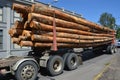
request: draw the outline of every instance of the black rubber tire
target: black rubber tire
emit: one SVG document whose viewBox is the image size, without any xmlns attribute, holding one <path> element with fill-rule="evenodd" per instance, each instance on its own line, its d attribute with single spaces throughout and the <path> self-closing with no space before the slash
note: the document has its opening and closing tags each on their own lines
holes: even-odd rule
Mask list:
<svg viewBox="0 0 120 80">
<path fill-rule="evenodd" d="M 49 73 L 51 76 L 55 76 L 61 74 L 63 72 L 64 66 L 64 62 L 62 57 L 55 55 L 56 56 L 51 56 L 49 60 L 48 61 L 47 65 L 47 69 Z M 55 69 L 54 70 L 54 68 L 55 68 Z"/>
<path fill-rule="evenodd" d="M 114 53 L 117 53 L 117 48 L 114 44 Z"/>
<path fill-rule="evenodd" d="M 79 65 L 79 60 L 78 56 L 74 53 L 73 53 L 69 54 L 69 55 L 66 59 L 65 64 L 68 70 L 72 70 L 76 69 Z M 72 59 L 74 63 L 73 64 L 71 63 Z"/>
<path fill-rule="evenodd" d="M 61 57 L 63 57 L 64 63 L 64 69 L 67 70 L 66 61 L 67 57 L 71 54 L 70 53 L 66 53 Z"/>
<path fill-rule="evenodd" d="M 67 58 L 70 54 L 71 53 L 66 53 L 62 56 L 64 61 L 65 62 Z"/>
<path fill-rule="evenodd" d="M 38 75 L 38 67 L 37 64 L 34 62 L 33 61 L 26 61 L 20 64 L 16 71 L 15 71 L 15 76 L 17 80 L 35 80 L 37 78 L 37 75 Z M 26 79 L 25 77 L 30 76 L 30 73 L 29 72 L 30 72 L 30 70 L 26 70 L 26 73 L 25 70 L 23 70 L 24 69 L 27 67 L 28 68 L 28 67 L 33 69 L 31 69 L 31 75 L 33 76 L 29 77 L 29 79 Z M 25 72 L 24 76 L 23 76 L 22 71 Z M 28 74 L 28 75 L 27 74 Z M 27 76 L 26 76 L 27 75 Z M 25 76 L 25 77 L 24 76 Z M 23 77 L 24 77 L 24 78 Z"/>
<path fill-rule="evenodd" d="M 109 45 L 107 48 L 107 53 L 110 54 L 114 54 L 115 53 L 115 49 L 113 45 Z"/>
</svg>

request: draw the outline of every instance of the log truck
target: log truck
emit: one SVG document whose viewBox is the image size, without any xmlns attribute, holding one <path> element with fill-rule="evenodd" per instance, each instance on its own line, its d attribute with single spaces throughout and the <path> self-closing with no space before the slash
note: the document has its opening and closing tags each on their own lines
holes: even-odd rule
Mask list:
<svg viewBox="0 0 120 80">
<path fill-rule="evenodd" d="M 27 56 L 20 57 L 14 56 L 14 55 L 8 58 L 0 60 L 0 72 L 1 74 L 6 73 L 11 73 L 15 76 L 17 80 L 35 80 L 39 71 L 41 71 L 41 67 L 44 67 L 52 77 L 60 74 L 62 73 L 64 69 L 71 70 L 73 70 L 77 68 L 82 62 L 81 54 L 83 50 L 87 48 L 91 48 L 95 51 L 100 51 L 105 50 L 107 53 L 112 54 L 116 52 L 116 49 L 114 45 L 115 35 L 114 37 L 115 31 L 113 30 L 108 28 L 89 21 L 87 20 L 72 14 L 70 14 L 64 11 L 61 11 L 57 9 L 49 7 L 45 5 L 39 4 L 33 4 L 32 6 L 28 6 L 20 4 L 14 3 L 12 9 L 17 12 L 21 16 L 21 20 L 15 22 L 13 27 L 9 30 L 9 34 L 13 43 L 18 45 L 22 47 L 23 46 L 31 47 L 31 51 L 29 52 Z M 79 52 L 75 51 L 75 49 L 79 49 L 80 51 Z"/>
</svg>

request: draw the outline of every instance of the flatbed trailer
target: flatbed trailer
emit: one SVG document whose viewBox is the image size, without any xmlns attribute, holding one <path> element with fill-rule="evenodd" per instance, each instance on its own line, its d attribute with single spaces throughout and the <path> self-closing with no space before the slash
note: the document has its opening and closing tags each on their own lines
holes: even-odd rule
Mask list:
<svg viewBox="0 0 120 80">
<path fill-rule="evenodd" d="M 27 57 L 21 57 L 13 56 L 9 58 L 1 59 L 0 60 L 0 74 L 6 75 L 4 74 L 12 73 L 17 79 L 18 80 L 35 80 L 37 77 L 38 71 L 42 70 L 41 69 L 40 67 L 44 67 L 46 70 L 47 71 L 49 72 L 48 75 L 54 76 L 58 75 L 62 73 L 64 69 L 71 70 L 77 69 L 80 64 L 81 66 L 82 62 L 82 54 L 84 51 L 85 50 L 89 48 L 74 48 L 78 50 L 76 51 L 72 50 L 74 49 L 60 49 L 57 51 L 46 50 L 44 51 L 42 50 L 38 51 L 40 50 L 31 51 Z M 103 50 L 110 54 L 112 54 L 116 52 L 116 50 L 114 46 L 111 47 L 111 45 L 102 45 L 102 46 L 95 48 L 90 47 L 90 49 L 94 51 L 95 53 L 99 54 L 100 51 L 100 54 Z M 43 55 L 39 55 L 39 51 L 40 52 L 43 51 L 41 54 Z M 105 46 L 108 48 L 103 48 L 103 46 Z"/>
</svg>

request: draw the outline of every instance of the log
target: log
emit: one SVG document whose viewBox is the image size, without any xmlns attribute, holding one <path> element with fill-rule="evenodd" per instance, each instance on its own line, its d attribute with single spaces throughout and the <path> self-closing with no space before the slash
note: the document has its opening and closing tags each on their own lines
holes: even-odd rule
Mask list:
<svg viewBox="0 0 120 80">
<path fill-rule="evenodd" d="M 26 22 L 28 18 L 28 14 L 30 13 L 20 13 L 20 17 L 26 20 Z"/>
<path fill-rule="evenodd" d="M 33 47 L 34 45 L 35 44 L 31 41 L 20 41 L 20 45 L 19 43 L 20 46 Z"/>
<path fill-rule="evenodd" d="M 24 5 L 15 3 L 13 3 L 12 9 L 16 11 L 18 13 L 20 13 L 20 17 L 21 17 L 26 20 L 27 20 L 28 13 L 32 12 L 31 11 L 31 7 L 29 6 Z"/>
<path fill-rule="evenodd" d="M 23 30 L 21 29 L 11 28 L 9 31 L 9 35 L 12 37 L 19 37 L 17 36 L 22 35 Z"/>
<path fill-rule="evenodd" d="M 23 19 L 24 23 L 28 20 L 28 13 L 19 13 L 21 18 Z"/>
<path fill-rule="evenodd" d="M 27 20 L 24 25 L 24 29 L 30 29 L 30 24 Z"/>
<path fill-rule="evenodd" d="M 42 30 L 49 31 L 53 31 L 53 26 L 49 25 L 48 25 L 34 21 L 35 22 L 31 22 L 30 25 L 30 27 L 35 28 L 36 28 L 42 31 Z M 67 29 L 67 28 L 56 27 L 56 31 L 59 32 L 66 32 L 71 33 L 75 34 L 73 33 L 78 34 L 90 35 L 94 35 L 90 32 L 86 32 L 81 30 Z"/>
<path fill-rule="evenodd" d="M 61 43 L 57 43 L 57 47 L 60 48 L 60 47 L 65 48 L 63 47 L 70 48 L 78 48 L 83 47 L 81 48 L 88 47 L 93 46 L 93 47 L 106 44 L 111 43 L 111 41 L 107 41 L 107 42 L 98 43 L 94 44 L 73 44 Z M 41 42 L 37 43 L 39 42 L 26 41 L 21 41 L 20 44 L 20 46 L 35 47 L 40 47 L 44 48 L 49 47 L 49 48 L 54 44 L 50 43 L 39 43 Z"/>
<path fill-rule="evenodd" d="M 73 44 L 61 43 L 57 43 L 57 47 L 60 48 L 60 47 L 65 48 L 63 47 L 68 48 L 83 48 L 93 46 L 93 47 L 105 44 L 112 42 L 110 41 L 101 43 L 91 44 Z M 50 43 L 35 43 L 34 46 L 37 47 L 50 47 L 54 44 Z"/>
<path fill-rule="evenodd" d="M 30 38 L 32 34 L 32 31 L 24 30 L 23 31 L 22 36 L 26 36 L 26 37 Z"/>
<path fill-rule="evenodd" d="M 105 37 L 109 36 L 107 37 L 113 37 L 113 35 L 107 34 L 98 34 L 90 32 L 88 32 L 80 30 L 70 29 L 58 27 L 56 27 L 56 31 L 59 32 L 64 32 L 74 34 L 87 35 L 91 36 L 89 35 L 96 36 L 104 36 L 102 37 L 107 36 Z M 30 24 L 30 27 L 41 31 L 53 31 L 53 26 L 48 25 L 41 23 L 40 23 L 36 21 L 32 21 Z"/>
<path fill-rule="evenodd" d="M 24 14 L 31 12 L 31 7 L 29 6 L 24 5 L 15 3 L 13 3 L 12 9 L 16 11 L 18 13 L 26 13 Z"/>
<path fill-rule="evenodd" d="M 67 14 L 59 10 L 51 8 L 46 7 L 40 4 L 33 4 L 31 10 L 32 12 L 37 13 L 38 13 L 49 16 L 53 16 L 54 13 L 56 18 L 57 16 L 57 18 L 69 21 L 77 23 L 88 26 L 94 29 L 105 31 L 110 32 L 114 31 L 113 30 L 106 27 L 104 27 L 102 26 L 89 21 L 82 18 L 78 18 L 78 17 Z"/>
<path fill-rule="evenodd" d="M 91 40 L 95 39 L 95 40 L 99 39 L 97 40 L 101 39 L 104 39 L 109 37 L 104 37 L 94 36 L 90 36 L 82 35 L 72 34 L 60 32 L 57 32 L 56 35 L 57 37 L 64 38 L 76 39 L 85 40 Z M 53 32 L 47 32 L 43 34 L 41 34 L 39 35 L 45 36 L 49 36 L 53 37 Z M 38 36 L 38 34 L 33 34 L 36 36 Z"/>
<path fill-rule="evenodd" d="M 28 37 L 24 36 L 19 36 L 19 40 L 22 41 L 20 40 L 25 40 L 30 39 Z"/>
<path fill-rule="evenodd" d="M 71 22 L 66 21 L 58 19 L 55 19 L 56 26 L 65 27 L 63 28 L 77 29 L 87 31 L 91 31 L 91 29 L 89 27 L 78 24 Z M 45 24 L 52 25 L 53 25 L 53 17 L 49 17 L 44 15 L 33 13 L 29 13 L 28 16 L 28 21 L 30 21 L 34 19 Z"/>
<path fill-rule="evenodd" d="M 25 41 L 29 41 L 27 40 L 31 41 L 31 37 L 21 36 L 23 35 L 19 36 L 19 40 L 22 41 L 22 40 Z"/>
<path fill-rule="evenodd" d="M 20 38 L 12 37 L 12 43 L 17 44 L 19 44 L 20 40 L 18 39 Z"/>
<path fill-rule="evenodd" d="M 56 39 L 59 44 L 59 42 L 62 43 L 89 43 L 102 42 L 112 40 L 112 38 L 107 38 L 99 40 L 86 40 L 76 39 L 62 38 L 57 37 Z M 46 35 L 47 36 L 37 35 L 32 35 L 31 38 L 32 41 L 47 42 L 53 42 L 53 37 L 48 36 Z"/>
<path fill-rule="evenodd" d="M 17 22 L 16 20 L 14 24 L 15 28 L 20 29 L 18 28 L 23 29 L 24 29 L 23 25 L 24 27 L 24 22 L 20 21 L 17 20 Z"/>
</svg>

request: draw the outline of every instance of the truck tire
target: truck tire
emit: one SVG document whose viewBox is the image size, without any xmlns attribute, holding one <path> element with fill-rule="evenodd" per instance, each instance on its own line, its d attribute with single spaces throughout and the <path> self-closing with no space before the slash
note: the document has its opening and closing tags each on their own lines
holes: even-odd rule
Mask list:
<svg viewBox="0 0 120 80">
<path fill-rule="evenodd" d="M 114 44 L 114 53 L 117 53 L 117 48 Z"/>
<path fill-rule="evenodd" d="M 70 53 L 72 54 L 69 54 L 69 56 L 67 56 L 65 63 L 66 66 L 68 70 L 73 70 L 77 68 L 79 64 L 79 60 L 78 56 L 74 53 Z"/>
<path fill-rule="evenodd" d="M 55 76 L 61 74 L 63 71 L 64 66 L 64 62 L 62 57 L 58 56 L 54 55 L 56 56 L 51 56 L 49 60 L 48 61 L 47 65 L 47 69 L 49 73 L 51 76 Z"/>
<path fill-rule="evenodd" d="M 110 54 L 114 54 L 115 52 L 115 47 L 113 45 L 109 45 L 107 48 L 107 53 Z"/>
<path fill-rule="evenodd" d="M 15 76 L 17 80 L 35 80 L 37 77 L 38 71 L 38 67 L 35 62 L 31 61 L 26 61 L 22 63 L 21 63 L 17 69 L 15 73 Z"/>
<path fill-rule="evenodd" d="M 70 53 L 66 53 L 61 57 L 63 57 L 64 63 L 64 69 L 67 70 L 66 61 L 67 57 L 71 54 Z"/>
<path fill-rule="evenodd" d="M 67 58 L 70 54 L 71 53 L 66 53 L 62 56 L 64 61 L 65 62 Z"/>
</svg>

